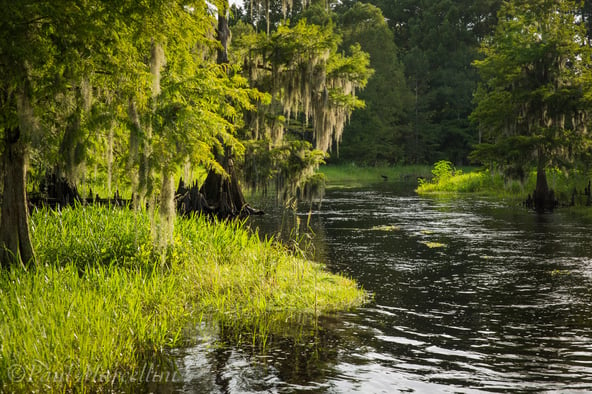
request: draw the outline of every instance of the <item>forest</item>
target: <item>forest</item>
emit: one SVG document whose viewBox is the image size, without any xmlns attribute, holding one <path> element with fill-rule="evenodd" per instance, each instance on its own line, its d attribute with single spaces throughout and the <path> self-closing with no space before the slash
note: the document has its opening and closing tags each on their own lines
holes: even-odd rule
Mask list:
<svg viewBox="0 0 592 394">
<path fill-rule="evenodd" d="M 26 194 L 44 198 L 71 188 L 77 198 L 126 194 L 136 207 L 159 207 L 160 239 L 169 239 L 176 204 L 175 188 L 180 179 L 200 190 L 185 204 L 226 217 L 255 211 L 243 197 L 243 187 L 284 196 L 309 196 L 322 186 L 323 178 L 314 172 L 320 164 L 352 162 L 364 165 L 431 164 L 442 159 L 457 164 L 481 164 L 501 170 L 509 177 L 520 178 L 534 165 L 542 176 L 536 191 L 545 199 L 548 193 L 543 169 L 551 167 L 589 169 L 587 126 L 590 74 L 589 70 L 590 4 L 571 2 L 432 1 L 428 2 L 334 1 L 250 1 L 240 6 L 226 2 L 157 1 L 112 3 L 98 0 L 74 2 L 27 1 L 5 6 L 2 41 L 2 155 L 3 195 L 0 240 L 6 248 L 2 264 L 15 257 L 22 262 L 34 260 L 28 234 Z"/>
<path fill-rule="evenodd" d="M 107 1 L 57 2 L 31 1 L 4 5 L 1 66 L 4 77 L 2 89 L 3 185 L 4 194 L 0 227 L 0 239 L 4 247 L 3 264 L 15 258 L 23 264 L 35 260 L 28 233 L 27 189 L 43 193 L 60 190 L 53 198 L 64 200 L 99 189 L 110 196 L 127 190 L 134 207 L 158 208 L 158 237 L 165 247 L 171 236 L 175 207 L 175 183 L 182 175 L 185 182 L 192 183 L 205 173 L 197 201 L 222 216 L 231 216 L 247 209 L 237 176 L 240 165 L 245 183 L 266 186 L 272 178 L 277 179 L 278 193 L 294 193 L 314 176 L 313 172 L 333 142 L 339 140 L 351 111 L 364 105 L 354 92 L 365 85 L 371 73 L 368 55 L 356 44 L 340 47 L 340 36 L 331 23 L 308 23 L 306 19 L 277 25 L 274 31 L 261 32 L 246 23 L 234 26 L 234 48 L 230 51 L 229 6 L 227 0 L 212 4 L 201 1 L 124 2 L 114 5 Z M 309 6 L 310 17 L 326 18 L 325 6 Z"/>
</svg>

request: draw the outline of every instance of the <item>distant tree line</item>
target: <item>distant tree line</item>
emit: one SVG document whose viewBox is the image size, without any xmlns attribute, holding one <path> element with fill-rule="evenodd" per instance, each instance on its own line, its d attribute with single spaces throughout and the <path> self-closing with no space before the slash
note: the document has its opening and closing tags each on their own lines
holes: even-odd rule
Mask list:
<svg viewBox="0 0 592 394">
<path fill-rule="evenodd" d="M 468 155 L 479 140 L 478 128 L 468 120 L 474 108 L 473 97 L 479 78 L 477 70 L 470 64 L 479 57 L 480 42 L 494 31 L 501 0 L 466 1 L 462 0 L 404 0 L 400 1 L 382 0 L 344 0 L 338 10 L 351 15 L 354 10 L 373 5 L 379 8 L 383 15 L 375 15 L 375 22 L 366 24 L 360 23 L 352 30 L 364 50 L 370 53 L 375 74 L 360 97 L 365 100 L 367 110 L 354 113 L 339 150 L 339 160 L 359 162 L 365 164 L 430 164 L 445 158 L 457 164 L 468 164 Z"/>
<path fill-rule="evenodd" d="M 589 112 L 592 107 L 592 2 L 555 0 L 408 1 L 368 0 L 381 9 L 390 29 L 383 33 L 384 39 L 373 42 L 366 36 L 358 36 L 362 48 L 370 53 L 375 74 L 359 97 L 365 99 L 367 110 L 354 113 L 340 149 L 340 159 L 366 163 L 432 163 L 444 159 L 460 164 L 481 164 L 492 170 L 500 171 L 508 178 L 523 180 L 531 169 L 537 170 L 537 185 L 531 197 L 538 209 L 553 205 L 553 194 L 546 182 L 546 170 L 551 167 L 588 174 L 592 163 Z M 344 1 L 341 6 L 344 15 L 359 7 L 360 2 Z M 381 64 L 388 52 L 390 70 Z M 385 45 L 388 36 L 396 45 Z M 391 95 L 386 94 L 384 88 L 390 89 Z"/>
</svg>

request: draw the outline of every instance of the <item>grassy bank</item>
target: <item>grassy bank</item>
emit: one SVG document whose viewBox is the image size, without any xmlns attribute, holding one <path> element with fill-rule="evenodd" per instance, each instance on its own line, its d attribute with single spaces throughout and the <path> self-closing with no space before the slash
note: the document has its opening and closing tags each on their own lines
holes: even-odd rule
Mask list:
<svg viewBox="0 0 592 394">
<path fill-rule="evenodd" d="M 449 193 L 465 193 L 488 194 L 494 194 L 501 197 L 508 196 L 524 192 L 525 187 L 518 182 L 506 182 L 501 174 L 493 174 L 488 171 L 482 171 L 477 170 L 468 172 L 461 172 L 455 171 L 448 175 L 444 176 L 434 176 L 431 180 L 420 182 L 416 190 L 418 194 Z"/>
<path fill-rule="evenodd" d="M 416 190 L 418 194 L 467 193 L 486 195 L 498 198 L 513 200 L 523 200 L 534 191 L 536 184 L 536 171 L 532 170 L 525 177 L 523 181 L 508 179 L 498 172 L 494 173 L 487 170 L 472 169 L 468 172 L 458 171 L 451 166 L 439 162 L 433 167 L 431 180 L 420 182 Z M 582 193 L 590 178 L 587 174 L 576 171 L 567 172 L 556 169 L 549 169 L 546 174 L 549 188 L 553 189 L 557 200 L 564 205 L 571 204 L 572 195 L 575 188 L 576 192 L 574 204 L 579 205 L 586 205 L 587 196 Z"/>
<path fill-rule="evenodd" d="M 296 257 L 272 241 L 263 242 L 236 223 L 212 223 L 202 218 L 177 220 L 173 246 L 162 253 L 152 246 L 150 223 L 147 213 L 136 214 L 126 209 L 87 207 L 56 212 L 44 210 L 33 214 L 32 229 L 39 264 L 35 270 L 12 269 L 0 273 L 0 379 L 3 391 L 92 391 L 118 385 L 136 374 L 142 363 L 155 357 L 165 348 L 182 344 L 184 329 L 190 324 L 204 318 L 244 327 L 264 325 L 263 331 L 275 322 L 290 323 L 291 317 L 350 308 L 364 301 L 365 295 L 350 279 L 328 273 L 319 265 Z"/>
<path fill-rule="evenodd" d="M 413 182 L 419 177 L 426 177 L 430 175 L 430 167 L 425 165 L 391 166 L 378 166 L 374 167 L 360 166 L 353 164 L 345 164 L 341 165 L 332 165 L 322 166 L 319 171 L 326 176 L 328 186 L 333 186 L 357 184 L 361 185 L 381 182 L 385 180 L 392 181 L 402 181 Z"/>
</svg>

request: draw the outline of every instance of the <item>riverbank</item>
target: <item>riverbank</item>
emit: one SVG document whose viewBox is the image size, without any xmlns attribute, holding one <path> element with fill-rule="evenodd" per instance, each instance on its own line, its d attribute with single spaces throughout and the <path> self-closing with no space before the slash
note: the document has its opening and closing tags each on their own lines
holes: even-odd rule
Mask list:
<svg viewBox="0 0 592 394">
<path fill-rule="evenodd" d="M 318 171 L 324 174 L 329 187 L 352 186 L 388 181 L 395 181 L 416 182 L 417 178 L 430 176 L 431 167 L 426 165 L 385 166 L 377 166 L 373 167 L 365 166 L 360 166 L 353 164 L 345 164 L 341 165 L 330 165 L 322 166 Z"/>
<path fill-rule="evenodd" d="M 536 185 L 536 171 L 532 170 L 526 174 L 523 180 L 508 179 L 501 173 L 476 168 L 463 171 L 459 171 L 450 165 L 446 166 L 436 163 L 430 180 L 420 181 L 416 191 L 419 195 L 434 194 L 469 193 L 483 195 L 518 202 L 526 200 L 529 194 L 532 195 Z M 587 175 L 576 171 L 567 172 L 556 169 L 549 169 L 546 174 L 549 188 L 553 190 L 556 198 L 561 205 L 589 205 L 589 198 L 584 192 L 590 179 Z"/>
<path fill-rule="evenodd" d="M 202 320 L 215 321 L 240 327 L 252 327 L 262 335 L 277 323 L 288 324 L 301 317 L 354 307 L 364 302 L 367 295 L 350 279 L 329 273 L 320 265 L 296 256 L 281 245 L 271 241 L 262 241 L 237 222 L 214 223 L 203 218 L 177 219 L 173 244 L 165 251 L 159 251 L 152 241 L 149 214 L 104 207 L 79 207 L 56 211 L 42 210 L 32 214 L 31 229 L 38 260 L 37 268 L 27 272 L 16 268 L 0 272 L 0 379 L 2 391 L 98 391 L 130 383 L 131 377 L 138 377 L 142 365 L 160 355 L 165 349 L 182 345 L 185 341 L 184 330 Z"/>
</svg>

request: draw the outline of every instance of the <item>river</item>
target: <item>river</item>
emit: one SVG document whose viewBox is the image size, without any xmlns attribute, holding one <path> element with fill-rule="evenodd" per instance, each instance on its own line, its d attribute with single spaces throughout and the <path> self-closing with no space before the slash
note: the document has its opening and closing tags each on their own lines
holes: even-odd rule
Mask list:
<svg viewBox="0 0 592 394">
<path fill-rule="evenodd" d="M 310 220 L 317 258 L 325 262 L 330 270 L 348 275 L 374 295 L 372 302 L 354 311 L 321 318 L 313 334 L 303 334 L 300 338 L 271 336 L 264 350 L 245 343 L 239 345 L 221 339 L 222 334 L 216 330 L 193 346 L 173 351 L 180 378 L 177 384 L 155 386 L 156 391 L 198 393 L 291 392 L 324 393 L 461 392 L 592 392 L 592 223 L 567 210 L 541 215 L 516 206 L 476 197 L 418 197 L 407 186 L 386 182 L 372 187 L 329 189 L 320 209 L 313 210 Z M 272 234 L 281 222 L 276 212 L 250 224 Z M 306 222 L 307 214 L 299 214 L 302 223 Z"/>
</svg>

